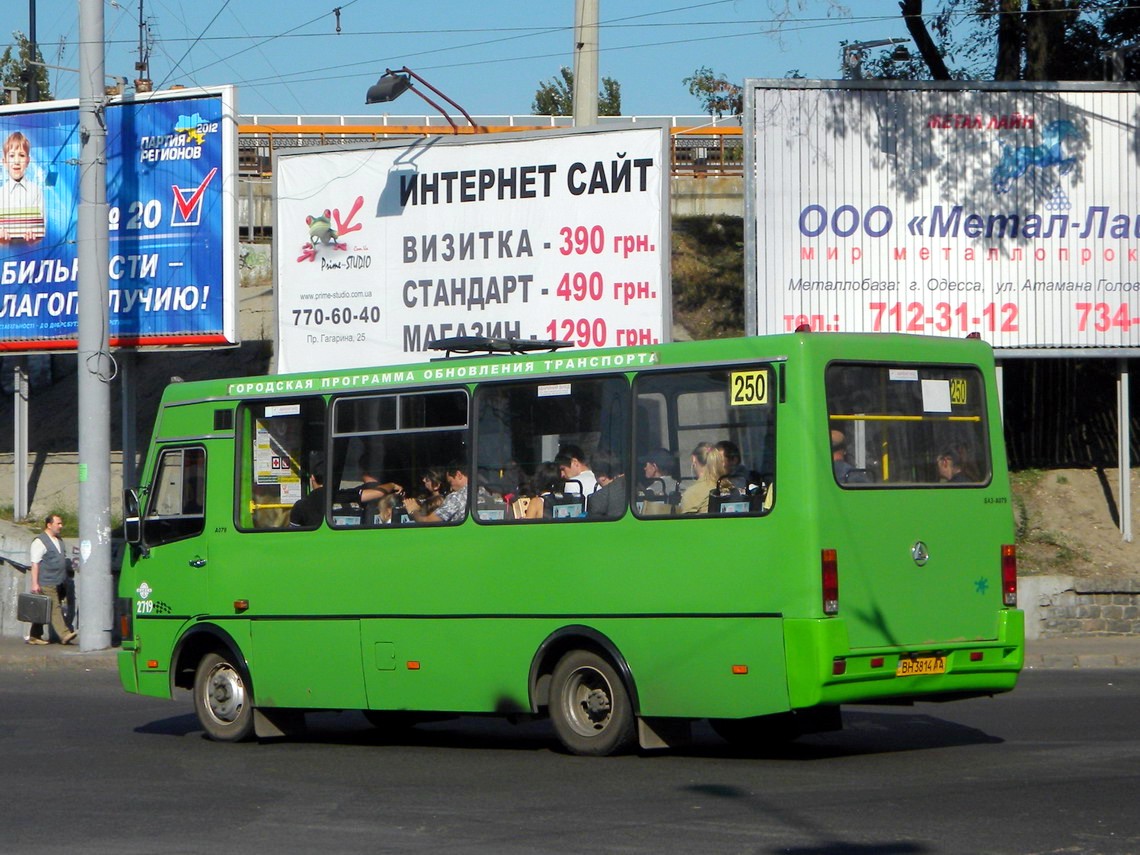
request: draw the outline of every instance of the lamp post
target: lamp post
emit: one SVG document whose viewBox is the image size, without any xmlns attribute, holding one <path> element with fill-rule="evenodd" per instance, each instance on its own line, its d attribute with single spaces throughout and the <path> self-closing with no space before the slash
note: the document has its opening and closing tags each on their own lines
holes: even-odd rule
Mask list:
<svg viewBox="0 0 1140 855">
<path fill-rule="evenodd" d="M 476 123 L 463 107 L 406 66 L 396 70 L 387 69 L 377 82 L 367 90 L 365 103 L 368 105 L 393 101 L 406 91 L 411 90 L 442 114 L 451 126 L 453 133 L 459 133 L 458 127 L 448 112 L 441 106 L 415 87 L 413 80 L 420 83 L 456 109 L 467 119 L 475 133 L 485 132 L 485 128 Z"/>
<path fill-rule="evenodd" d="M 862 62 L 868 50 L 875 48 L 897 45 L 891 56 L 892 61 L 905 61 L 911 58 L 910 53 L 904 45 L 911 39 L 905 38 L 888 38 L 876 40 L 856 42 L 842 45 L 842 66 L 845 79 L 863 79 L 862 68 Z"/>
</svg>

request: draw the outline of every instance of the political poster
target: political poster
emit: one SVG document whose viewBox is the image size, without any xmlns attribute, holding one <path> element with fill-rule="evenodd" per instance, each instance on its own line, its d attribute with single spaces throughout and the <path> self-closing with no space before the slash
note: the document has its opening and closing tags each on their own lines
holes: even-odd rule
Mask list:
<svg viewBox="0 0 1140 855">
<path fill-rule="evenodd" d="M 212 90 L 175 90 L 106 104 L 106 192 L 109 244 L 107 307 L 110 346 L 236 345 L 235 125 L 232 88 Z M 48 102 L 0 108 L 0 143 L 4 147 L 0 173 L 0 351 L 9 353 L 75 350 L 78 334 L 78 220 L 80 204 L 80 137 L 78 105 L 73 102 Z"/>
</svg>

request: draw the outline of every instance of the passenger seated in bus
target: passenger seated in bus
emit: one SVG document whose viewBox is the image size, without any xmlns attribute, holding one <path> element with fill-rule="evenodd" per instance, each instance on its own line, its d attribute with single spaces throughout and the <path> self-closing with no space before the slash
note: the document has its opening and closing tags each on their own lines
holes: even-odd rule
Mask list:
<svg viewBox="0 0 1140 855">
<path fill-rule="evenodd" d="M 645 485 L 645 493 L 649 496 L 656 496 L 665 501 L 676 492 L 677 488 L 675 457 L 670 451 L 664 448 L 658 448 L 649 452 L 643 459 L 642 466 Z"/>
<path fill-rule="evenodd" d="M 309 480 L 310 492 L 295 503 L 290 511 L 289 520 L 290 527 L 307 528 L 318 527 L 324 518 L 325 506 L 325 491 L 324 487 L 325 473 L 325 463 L 323 458 L 317 458 L 311 463 Z"/>
<path fill-rule="evenodd" d="M 417 499 L 422 502 L 435 497 L 441 500 L 447 489 L 447 481 L 442 467 L 435 466 L 429 468 L 422 473 L 420 480 L 423 490 L 417 494 Z"/>
<path fill-rule="evenodd" d="M 940 482 L 961 483 L 968 483 L 969 479 L 962 470 L 961 461 L 957 451 L 952 448 L 946 448 L 938 455 L 937 464 Z"/>
<path fill-rule="evenodd" d="M 719 448 L 709 442 L 700 442 L 691 453 L 691 466 L 695 481 L 683 490 L 678 511 L 683 514 L 707 514 L 710 493 L 717 488 L 718 483 L 725 473 L 723 456 Z"/>
<path fill-rule="evenodd" d="M 749 471 L 742 465 L 740 452 L 736 444 L 728 440 L 722 440 L 716 443 L 716 447 L 720 450 L 724 460 L 725 470 L 724 478 L 728 479 L 734 487 L 742 491 L 747 491 L 749 483 Z"/>
<path fill-rule="evenodd" d="M 387 497 L 403 493 L 403 487 L 395 482 L 380 483 L 379 479 L 370 474 L 372 467 L 368 454 L 363 454 L 359 461 L 362 483 L 355 489 L 356 495 L 354 500 L 361 508 L 361 521 L 363 525 L 374 525 L 381 521 L 379 510 L 381 501 Z"/>
<path fill-rule="evenodd" d="M 597 480 L 580 446 L 568 444 L 562 446 L 554 459 L 559 469 L 562 478 L 567 481 L 576 481 L 581 487 L 580 493 L 588 500 L 590 496 L 597 488 Z"/>
<path fill-rule="evenodd" d="M 847 460 L 847 439 L 845 433 L 838 429 L 831 429 L 830 434 L 833 468 L 836 480 L 839 484 L 858 483 L 867 483 L 870 479 L 866 470 L 857 468 Z"/>
<path fill-rule="evenodd" d="M 454 461 L 445 468 L 445 475 L 450 490 L 436 509 L 427 511 L 428 504 L 422 505 L 415 498 L 405 498 L 404 507 L 415 522 L 419 523 L 436 522 L 450 522 L 461 520 L 466 513 L 468 494 L 468 478 L 465 465 L 459 461 Z"/>
<path fill-rule="evenodd" d="M 532 493 L 525 510 L 525 519 L 554 519 L 553 509 L 556 500 L 564 496 L 565 486 L 565 481 L 561 475 L 559 465 L 555 462 L 546 462 L 539 465 L 530 483 L 528 492 Z"/>
<path fill-rule="evenodd" d="M 590 495 L 586 514 L 590 518 L 617 518 L 624 514 L 627 503 L 626 481 L 624 475 L 614 460 L 606 455 L 595 459 L 592 467 L 600 487 Z"/>
</svg>

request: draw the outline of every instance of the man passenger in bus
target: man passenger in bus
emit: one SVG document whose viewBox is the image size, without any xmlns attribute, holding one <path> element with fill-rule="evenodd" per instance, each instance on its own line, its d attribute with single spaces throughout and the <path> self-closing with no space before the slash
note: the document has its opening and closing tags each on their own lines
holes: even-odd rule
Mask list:
<svg viewBox="0 0 1140 855">
<path fill-rule="evenodd" d="M 968 478 L 962 470 L 960 458 L 957 452 L 951 448 L 947 448 L 936 458 L 940 481 L 955 483 L 968 483 Z"/>
<path fill-rule="evenodd" d="M 749 489 L 749 471 L 742 465 L 740 452 L 736 444 L 727 440 L 723 440 L 716 443 L 716 447 L 720 450 L 724 460 L 725 468 L 725 477 L 738 489 L 744 493 Z"/>
<path fill-rule="evenodd" d="M 696 481 L 683 490 L 678 510 L 682 514 L 703 514 L 708 512 L 708 504 L 711 491 L 717 489 L 720 479 L 724 477 L 725 471 L 723 454 L 713 443 L 701 442 L 696 446 L 691 454 L 691 468 Z"/>
<path fill-rule="evenodd" d="M 307 528 L 318 527 L 324 518 L 325 508 L 325 491 L 324 487 L 325 473 L 325 463 L 322 457 L 314 460 L 311 466 L 309 480 L 310 492 L 294 504 L 290 512 L 289 521 L 290 527 Z"/>
<path fill-rule="evenodd" d="M 646 494 L 664 499 L 673 495 L 677 488 L 677 482 L 675 474 L 674 458 L 671 452 L 664 448 L 657 448 L 652 451 L 644 458 L 643 467 Z"/>
<path fill-rule="evenodd" d="M 847 477 L 854 468 L 846 459 L 847 441 L 843 431 L 833 428 L 830 432 L 830 445 L 834 472 L 836 479 L 839 483 L 845 483 Z"/>
<path fill-rule="evenodd" d="M 616 518 L 623 515 L 627 504 L 626 481 L 616 462 L 610 456 L 601 456 L 595 459 L 593 466 L 599 487 L 588 499 L 588 518 Z"/>
<path fill-rule="evenodd" d="M 554 461 L 558 466 L 563 479 L 567 481 L 575 481 L 580 484 L 583 497 L 588 501 L 589 497 L 597 488 L 597 480 L 595 474 L 591 469 L 581 448 L 576 445 L 569 444 L 562 446 Z"/>
<path fill-rule="evenodd" d="M 457 461 L 449 464 L 444 471 L 450 490 L 435 510 L 427 510 L 427 505 L 421 505 L 416 499 L 406 498 L 403 505 L 416 523 L 434 522 L 451 522 L 462 519 L 466 513 L 469 481 L 463 464 Z"/>
</svg>

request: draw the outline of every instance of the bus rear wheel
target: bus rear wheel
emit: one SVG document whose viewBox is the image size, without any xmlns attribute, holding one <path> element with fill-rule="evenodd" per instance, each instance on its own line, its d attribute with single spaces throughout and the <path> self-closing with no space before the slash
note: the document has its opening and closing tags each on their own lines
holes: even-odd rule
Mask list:
<svg viewBox="0 0 1140 855">
<path fill-rule="evenodd" d="M 226 655 L 210 653 L 201 658 L 195 674 L 194 689 L 194 701 L 197 717 L 208 737 L 213 740 L 223 742 L 237 742 L 248 738 L 253 732 L 253 719 L 252 700 L 240 669 Z"/>
<path fill-rule="evenodd" d="M 635 720 L 628 692 L 617 672 L 605 659 L 589 651 L 576 650 L 564 655 L 553 671 L 549 711 L 554 729 L 563 746 L 574 755 L 605 756 L 629 750 L 635 740 Z"/>
</svg>

